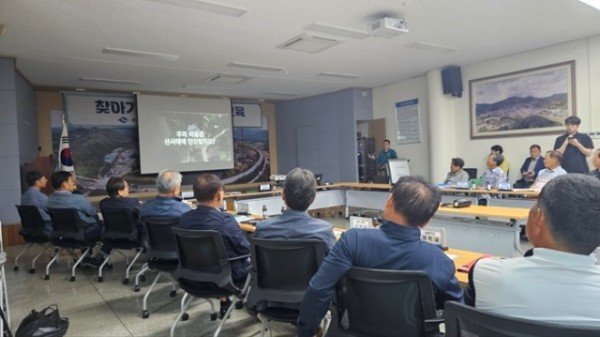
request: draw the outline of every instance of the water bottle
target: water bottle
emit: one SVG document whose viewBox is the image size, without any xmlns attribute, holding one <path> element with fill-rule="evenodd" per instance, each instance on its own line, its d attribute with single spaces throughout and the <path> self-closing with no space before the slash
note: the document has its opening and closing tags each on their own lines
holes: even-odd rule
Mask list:
<svg viewBox="0 0 600 337">
<path fill-rule="evenodd" d="M 221 211 L 227 211 L 227 203 L 226 199 L 223 199 L 222 202 L 221 207 Z"/>
<path fill-rule="evenodd" d="M 263 205 L 262 210 L 262 217 L 266 219 L 268 215 L 267 210 L 267 206 L 265 205 Z"/>
</svg>

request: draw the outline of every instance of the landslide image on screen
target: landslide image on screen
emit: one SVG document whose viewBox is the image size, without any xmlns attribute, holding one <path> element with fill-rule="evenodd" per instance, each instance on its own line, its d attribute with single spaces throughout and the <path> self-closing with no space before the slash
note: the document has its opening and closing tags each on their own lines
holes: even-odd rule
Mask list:
<svg viewBox="0 0 600 337">
<path fill-rule="evenodd" d="M 231 116 L 227 114 L 195 113 L 185 113 L 173 112 L 161 118 L 162 128 L 158 139 L 162 144 L 163 148 L 167 154 L 166 160 L 172 160 L 179 163 L 210 162 L 228 162 L 232 161 L 232 155 L 233 143 L 231 127 Z"/>
</svg>

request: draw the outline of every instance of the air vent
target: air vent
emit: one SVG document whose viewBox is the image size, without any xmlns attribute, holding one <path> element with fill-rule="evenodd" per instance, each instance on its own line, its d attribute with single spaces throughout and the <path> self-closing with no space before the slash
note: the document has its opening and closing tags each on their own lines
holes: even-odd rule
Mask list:
<svg viewBox="0 0 600 337">
<path fill-rule="evenodd" d="M 227 84 L 237 84 L 247 80 L 251 78 L 251 77 L 239 75 L 238 75 L 217 74 L 217 75 L 211 77 L 206 80 L 206 81 L 210 83 Z"/>
<path fill-rule="evenodd" d="M 458 49 L 438 45 L 420 42 L 415 42 L 408 45 L 407 46 L 407 47 L 415 49 L 427 51 L 435 53 L 447 54 L 455 51 Z"/>
<path fill-rule="evenodd" d="M 306 30 L 313 31 L 342 37 L 351 38 L 362 39 L 369 36 L 368 32 L 341 27 L 315 22 L 303 28 Z"/>
<path fill-rule="evenodd" d="M 319 76 L 330 77 L 338 78 L 351 79 L 357 78 L 361 77 L 361 75 L 346 73 L 326 72 L 324 71 L 319 74 Z"/>
<path fill-rule="evenodd" d="M 280 72 L 284 71 L 284 68 L 276 66 L 263 65 L 246 63 L 238 62 L 232 62 L 226 65 L 232 67 L 247 69 L 266 71 L 276 72 Z"/>
<path fill-rule="evenodd" d="M 341 43 L 341 41 L 329 38 L 307 35 L 308 34 L 303 34 L 290 39 L 276 47 L 282 49 L 287 49 L 311 53 L 317 53 L 335 45 Z"/>
<path fill-rule="evenodd" d="M 104 47 L 102 52 L 106 54 L 110 54 L 127 56 L 147 58 L 159 59 L 171 61 L 175 61 L 179 59 L 180 55 L 160 53 L 145 51 L 133 50 L 117 48 L 108 47 Z"/>
</svg>

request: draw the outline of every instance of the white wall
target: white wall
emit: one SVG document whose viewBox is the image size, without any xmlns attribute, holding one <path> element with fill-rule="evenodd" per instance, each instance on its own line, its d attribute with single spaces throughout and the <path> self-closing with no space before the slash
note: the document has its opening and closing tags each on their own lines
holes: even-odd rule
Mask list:
<svg viewBox="0 0 600 337">
<path fill-rule="evenodd" d="M 519 180 L 519 169 L 523 161 L 528 155 L 529 146 L 534 143 L 541 145 L 543 151 L 551 149 L 557 135 L 547 135 L 520 137 L 509 137 L 471 140 L 469 129 L 469 80 L 573 60 L 576 62 L 576 104 L 577 114 L 582 120 L 580 132 L 600 132 L 600 87 L 600 36 L 593 37 L 565 43 L 462 67 L 463 84 L 464 89 L 462 98 L 449 98 L 438 91 L 427 89 L 440 84 L 427 82 L 437 80 L 437 76 L 420 77 L 373 89 L 374 118 L 386 117 L 388 137 L 395 135 L 396 129 L 393 102 L 417 97 L 425 103 L 421 105 L 421 128 L 427 128 L 427 123 L 423 121 L 439 115 L 451 116 L 450 121 L 432 118 L 430 128 L 422 132 L 423 143 L 428 143 L 430 131 L 442 128 L 454 139 L 446 139 L 432 135 L 431 145 L 436 155 L 429 160 L 430 149 L 423 144 L 395 147 L 402 155 L 410 158 L 412 167 L 424 171 L 428 170 L 431 162 L 431 182 L 442 181 L 447 172 L 450 158 L 457 156 L 464 158 L 467 167 L 477 167 L 480 173 L 485 167 L 484 159 L 494 144 L 501 144 L 511 163 L 510 181 Z M 430 114 L 427 108 L 427 101 L 444 103 L 434 105 L 436 109 L 435 114 Z M 596 147 L 600 146 L 600 139 L 594 139 Z"/>
<path fill-rule="evenodd" d="M 406 158 L 410 159 L 410 164 L 411 174 L 417 174 L 422 176 L 426 179 L 430 179 L 429 144 L 429 120 L 427 82 L 425 76 L 422 76 L 393 84 L 374 88 L 373 91 L 373 119 L 386 118 L 386 138 L 390 139 L 392 148 L 396 150 L 400 158 Z M 395 103 L 402 101 L 409 100 L 415 98 L 419 100 L 420 127 L 421 143 L 415 144 L 397 145 L 396 140 L 397 129 L 395 109 Z M 380 147 L 381 143 L 376 145 Z"/>
</svg>

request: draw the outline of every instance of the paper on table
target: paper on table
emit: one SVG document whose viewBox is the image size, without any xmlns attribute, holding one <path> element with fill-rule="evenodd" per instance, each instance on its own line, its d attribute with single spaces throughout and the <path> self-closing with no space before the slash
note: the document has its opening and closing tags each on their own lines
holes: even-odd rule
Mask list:
<svg viewBox="0 0 600 337">
<path fill-rule="evenodd" d="M 234 216 L 235 220 L 239 223 L 247 222 L 254 219 L 255 218 L 253 218 L 249 216 Z"/>
<path fill-rule="evenodd" d="M 448 256 L 451 260 L 455 260 L 458 256 L 453 254 L 445 253 L 447 257 Z"/>
</svg>

